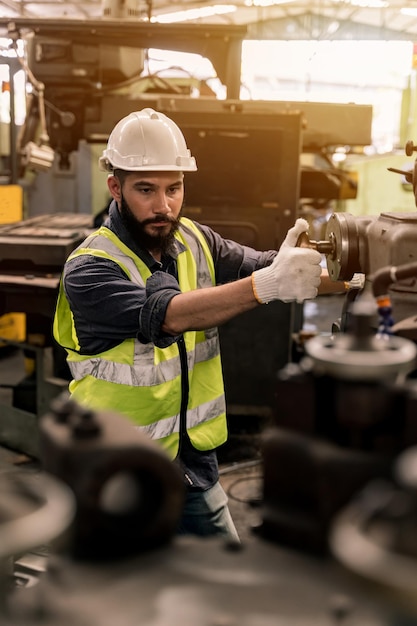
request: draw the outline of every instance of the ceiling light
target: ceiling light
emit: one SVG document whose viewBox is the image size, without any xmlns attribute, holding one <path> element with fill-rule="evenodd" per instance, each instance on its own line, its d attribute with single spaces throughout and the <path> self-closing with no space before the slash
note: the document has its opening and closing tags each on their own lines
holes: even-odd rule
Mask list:
<svg viewBox="0 0 417 626">
<path fill-rule="evenodd" d="M 404 7 L 400 9 L 400 13 L 403 15 L 405 15 L 415 17 L 417 16 L 417 8 L 415 7 Z"/>
<path fill-rule="evenodd" d="M 237 7 L 234 5 L 212 5 L 210 6 L 185 10 L 162 14 L 151 18 L 151 22 L 164 23 L 171 23 L 192 20 L 230 13 L 236 11 Z"/>
<path fill-rule="evenodd" d="M 386 8 L 389 6 L 389 2 L 386 0 L 333 0 L 341 4 L 346 4 L 362 8 Z"/>
<path fill-rule="evenodd" d="M 288 4 L 295 1 L 296 0 L 244 0 L 244 2 L 245 6 L 250 7 L 254 6 L 255 7 L 262 7 L 278 5 L 284 4 Z"/>
<path fill-rule="evenodd" d="M 340 24 L 338 21 L 332 21 L 327 28 L 327 33 L 328 35 L 332 35 L 336 33 L 339 30 Z"/>
</svg>

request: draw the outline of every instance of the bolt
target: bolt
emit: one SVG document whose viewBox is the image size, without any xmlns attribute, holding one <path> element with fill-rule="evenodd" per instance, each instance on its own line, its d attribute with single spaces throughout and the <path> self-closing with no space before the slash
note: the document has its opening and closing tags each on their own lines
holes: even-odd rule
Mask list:
<svg viewBox="0 0 417 626">
<path fill-rule="evenodd" d="M 73 437 L 79 439 L 85 439 L 97 437 L 100 432 L 101 428 L 95 417 L 94 412 L 88 409 L 81 409 L 77 414 L 75 419 L 73 423 L 72 430 Z"/>
<path fill-rule="evenodd" d="M 56 421 L 60 423 L 67 423 L 71 415 L 75 413 L 76 407 L 75 403 L 71 400 L 59 398 L 53 400 L 50 406 L 52 412 L 54 416 Z"/>
</svg>

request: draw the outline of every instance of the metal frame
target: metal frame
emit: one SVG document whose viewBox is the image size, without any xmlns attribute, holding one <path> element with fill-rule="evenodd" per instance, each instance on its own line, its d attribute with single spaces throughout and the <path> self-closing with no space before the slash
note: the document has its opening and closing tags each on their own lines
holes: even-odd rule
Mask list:
<svg viewBox="0 0 417 626">
<path fill-rule="evenodd" d="M 67 381 L 52 376 L 52 348 L 43 348 L 24 342 L 13 341 L 0 336 L 0 341 L 7 345 L 17 347 L 22 350 L 26 350 L 32 352 L 35 359 L 36 395 L 35 412 L 27 411 L 6 403 L 0 403 L 0 442 L 12 449 L 17 450 L 35 458 L 40 458 L 38 420 L 49 411 L 52 400 L 66 390 L 68 385 Z"/>
</svg>

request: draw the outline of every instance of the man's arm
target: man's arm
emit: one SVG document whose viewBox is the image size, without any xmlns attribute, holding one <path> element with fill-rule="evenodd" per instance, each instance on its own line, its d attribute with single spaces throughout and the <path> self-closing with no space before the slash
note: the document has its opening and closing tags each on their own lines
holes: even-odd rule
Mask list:
<svg viewBox="0 0 417 626">
<path fill-rule="evenodd" d="M 179 334 L 187 330 L 201 330 L 222 324 L 243 312 L 251 310 L 259 304 L 264 304 L 276 300 L 287 302 L 295 300 L 299 302 L 316 296 L 320 280 L 321 266 L 320 268 L 321 255 L 315 250 L 297 247 L 296 243 L 299 235 L 308 226 L 305 220 L 299 219 L 293 228 L 289 230 L 285 239 L 271 265 L 255 271 L 249 276 L 231 283 L 174 295 L 167 306 L 162 328 L 168 334 Z"/>
<path fill-rule="evenodd" d="M 251 310 L 260 305 L 254 294 L 251 276 L 225 285 L 197 290 L 176 295 L 172 298 L 167 308 L 162 330 L 171 335 L 178 335 L 188 330 L 201 330 L 223 324 L 241 313 Z M 323 269 L 320 277 L 319 294 L 343 293 L 347 291 L 346 283 L 342 281 L 331 281 L 327 270 Z"/>
<path fill-rule="evenodd" d="M 260 304 L 256 299 L 253 291 L 251 276 L 228 284 L 205 288 L 179 294 L 173 297 L 168 304 L 164 321 L 162 325 L 162 331 L 172 335 L 178 335 L 188 330 L 201 330 L 221 325 L 242 313 L 253 309 Z"/>
</svg>

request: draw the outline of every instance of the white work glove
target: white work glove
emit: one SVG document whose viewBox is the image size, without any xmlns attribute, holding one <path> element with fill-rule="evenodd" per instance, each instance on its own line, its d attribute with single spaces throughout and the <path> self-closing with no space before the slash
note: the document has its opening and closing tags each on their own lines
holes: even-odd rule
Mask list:
<svg viewBox="0 0 417 626">
<path fill-rule="evenodd" d="M 360 290 L 364 288 L 365 284 L 365 278 L 366 280 L 365 274 L 361 273 L 354 273 L 350 281 L 346 281 L 345 284 L 346 291 L 350 291 L 351 290 L 356 289 Z"/>
<path fill-rule="evenodd" d="M 316 250 L 309 248 L 296 247 L 299 236 L 308 230 L 308 222 L 300 217 L 288 232 L 274 260 L 270 266 L 255 271 L 252 275 L 252 284 L 255 296 L 258 302 L 265 304 L 274 300 L 280 300 L 284 302 L 296 301 L 301 302 L 307 299 L 311 299 L 317 296 L 320 280 L 321 268 L 320 263 L 322 258 L 320 253 Z"/>
</svg>

